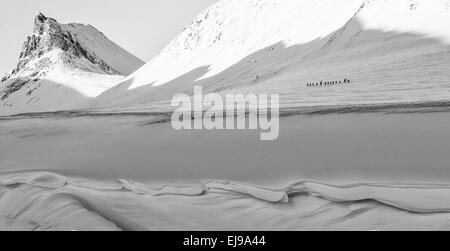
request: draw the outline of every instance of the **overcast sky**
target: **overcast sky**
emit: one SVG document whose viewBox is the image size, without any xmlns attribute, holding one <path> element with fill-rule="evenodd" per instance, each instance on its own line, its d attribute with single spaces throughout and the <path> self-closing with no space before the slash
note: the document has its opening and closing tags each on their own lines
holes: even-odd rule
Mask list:
<svg viewBox="0 0 450 251">
<path fill-rule="evenodd" d="M 145 61 L 149 60 L 154 56 L 188 24 L 198 14 L 218 0 L 1 0 L 0 15 L 0 77 L 17 65 L 20 50 L 27 35 L 31 34 L 35 15 L 40 11 L 45 15 L 54 18 L 62 23 L 74 22 L 78 23 L 91 24 L 101 31 L 113 41 Z"/>
</svg>

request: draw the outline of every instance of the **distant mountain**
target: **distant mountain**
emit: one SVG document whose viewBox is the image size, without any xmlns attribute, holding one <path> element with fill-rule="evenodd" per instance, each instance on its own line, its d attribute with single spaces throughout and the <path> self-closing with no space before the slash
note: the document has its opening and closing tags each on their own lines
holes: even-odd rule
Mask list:
<svg viewBox="0 0 450 251">
<path fill-rule="evenodd" d="M 128 109 L 157 109 L 168 108 L 168 102 L 175 93 L 192 93 L 192 85 L 203 85 L 206 91 L 219 93 L 234 92 L 280 93 L 282 106 L 305 106 L 441 100 L 450 98 L 450 20 L 450 0 L 221 0 L 195 18 L 192 23 L 157 56 L 114 88 L 107 91 L 94 100 L 93 109 L 103 108 Z M 351 80 L 351 85 L 336 85 L 320 88 L 309 88 L 307 84 L 331 81 L 342 81 L 347 78 Z"/>
<path fill-rule="evenodd" d="M 102 33 L 90 25 L 74 24 L 60 24 L 56 20 L 39 13 L 35 19 L 34 31 L 26 40 L 21 51 L 17 67 L 1 79 L 0 88 L 0 114 L 11 114 L 16 113 L 73 109 L 85 104 L 88 99 L 93 98 L 122 80 L 124 75 L 128 75 L 143 65 L 142 61 L 112 42 Z"/>
</svg>

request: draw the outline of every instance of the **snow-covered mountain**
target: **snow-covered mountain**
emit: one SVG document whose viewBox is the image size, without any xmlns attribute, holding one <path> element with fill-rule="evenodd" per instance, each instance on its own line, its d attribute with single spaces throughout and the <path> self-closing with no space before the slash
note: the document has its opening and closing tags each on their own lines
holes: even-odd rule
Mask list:
<svg viewBox="0 0 450 251">
<path fill-rule="evenodd" d="M 280 93 L 282 106 L 301 106 L 395 102 L 426 101 L 450 98 L 450 23 L 450 0 L 221 0 L 202 13 L 156 57 L 128 77 L 119 85 L 107 91 L 96 99 L 93 108 L 116 108 L 143 109 L 168 107 L 168 102 L 174 94 L 182 92 L 191 93 L 193 85 L 203 85 L 205 90 L 211 92 L 239 92 Z M 341 81 L 346 78 L 351 79 L 353 84 L 310 89 L 306 84 L 324 81 Z"/>
<path fill-rule="evenodd" d="M 60 24 L 55 20 L 40 13 L 35 18 L 34 32 L 25 40 L 17 67 L 1 79 L 0 88 L 0 114 L 6 114 L 73 109 L 85 104 L 87 100 L 93 98 L 119 82 L 126 76 L 142 66 L 144 62 L 129 53 L 111 41 L 102 33 L 90 25 L 74 24 Z"/>
</svg>

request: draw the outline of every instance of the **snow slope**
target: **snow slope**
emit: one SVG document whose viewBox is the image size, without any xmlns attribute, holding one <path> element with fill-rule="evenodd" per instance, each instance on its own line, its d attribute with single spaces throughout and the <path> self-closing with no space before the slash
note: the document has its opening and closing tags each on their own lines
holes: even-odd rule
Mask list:
<svg viewBox="0 0 450 251">
<path fill-rule="evenodd" d="M 55 20 L 40 13 L 35 18 L 34 30 L 24 43 L 17 68 L 2 78 L 0 86 L 0 113 L 5 114 L 72 109 L 86 103 L 87 99 L 95 97 L 116 84 L 129 74 L 144 64 L 143 62 L 114 43 L 92 26 L 79 24 L 60 24 Z"/>
<path fill-rule="evenodd" d="M 118 86 L 97 97 L 93 108 L 167 109 L 169 99 L 178 92 L 191 93 L 193 85 L 203 85 L 205 90 L 210 92 L 269 93 L 280 93 L 282 106 L 304 106 L 424 101 L 448 99 L 450 91 L 450 31 L 450 0 L 251 0 L 222 0 L 202 13 L 175 39 L 157 56 L 140 69 L 128 77 Z M 343 86 L 333 86 L 329 88 L 307 88 L 306 83 L 342 80 L 349 77 L 354 84 Z"/>
</svg>

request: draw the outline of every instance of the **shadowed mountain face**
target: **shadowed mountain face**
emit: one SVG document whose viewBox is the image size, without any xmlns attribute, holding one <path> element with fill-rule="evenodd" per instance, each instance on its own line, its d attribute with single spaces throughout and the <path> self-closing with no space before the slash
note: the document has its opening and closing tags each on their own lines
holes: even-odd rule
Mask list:
<svg viewBox="0 0 450 251">
<path fill-rule="evenodd" d="M 40 13 L 36 16 L 33 33 L 26 39 L 19 57 L 19 62 L 16 68 L 2 78 L 0 86 L 0 113 L 9 114 L 25 112 L 46 111 L 65 109 L 74 109 L 86 102 L 88 98 L 94 97 L 119 82 L 122 78 L 142 66 L 144 63 L 112 42 L 103 34 L 90 25 L 74 24 L 60 24 L 55 20 Z"/>
</svg>

